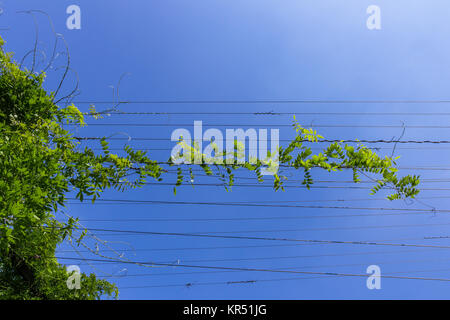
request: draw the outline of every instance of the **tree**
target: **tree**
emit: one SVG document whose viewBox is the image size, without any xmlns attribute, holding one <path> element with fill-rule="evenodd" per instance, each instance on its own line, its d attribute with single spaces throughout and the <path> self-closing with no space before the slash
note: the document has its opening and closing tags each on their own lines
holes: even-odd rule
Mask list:
<svg viewBox="0 0 450 320">
<path fill-rule="evenodd" d="M 149 178 L 160 182 L 167 166 L 173 166 L 171 159 L 164 165 L 150 159 L 144 151 L 136 151 L 128 146 L 124 148 L 126 156 L 110 153 L 106 137 L 101 139 L 102 153 L 95 153 L 91 148 L 77 149 L 81 141 L 63 128 L 63 124 L 85 126 L 85 115 L 73 105 L 61 107 L 56 104 L 54 92 L 47 93 L 43 87 L 45 76 L 43 72 L 38 74 L 19 67 L 10 54 L 3 51 L 4 42 L 0 39 L 0 253 L 0 299 L 99 299 L 104 296 L 117 297 L 118 291 L 114 284 L 97 278 L 94 274 L 81 274 L 81 290 L 70 290 L 66 283 L 70 275 L 55 257 L 56 246 L 64 241 L 73 241 L 81 246 L 86 232 L 74 217 L 64 221 L 56 215 L 65 207 L 68 193 L 75 191 L 79 200 L 84 201 L 87 197 L 94 202 L 106 189 L 127 190 L 143 186 Z M 345 169 L 353 169 L 353 181 L 359 182 L 358 173 L 375 174 L 373 193 L 386 188 L 394 190 L 388 199 L 397 199 L 416 196 L 419 177 L 413 176 L 398 177 L 394 159 L 388 157 L 382 158 L 363 145 L 355 147 L 340 143 L 332 143 L 320 153 L 313 155 L 309 145 L 322 138 L 314 130 L 303 128 L 296 121 L 293 126 L 297 133 L 296 138 L 285 148 L 279 148 L 279 165 L 302 170 L 303 182 L 308 188 L 313 183 L 311 168 L 318 168 L 332 172 Z M 254 163 L 232 164 L 200 164 L 207 175 L 214 175 L 227 182 L 223 184 L 231 188 L 234 182 L 234 172 L 243 169 L 255 172 L 257 181 L 262 181 L 261 168 L 266 162 L 258 160 Z M 193 179 L 192 165 L 177 167 L 178 177 L 174 187 L 182 184 L 187 173 Z M 276 173 L 273 178 L 275 190 L 282 189 L 285 177 Z M 192 151 L 181 157 L 192 156 L 201 152 L 193 145 L 187 146 L 180 140 L 183 147 Z M 89 116 L 101 117 L 101 112 L 91 110 Z M 240 146 L 236 145 L 233 157 L 238 157 Z M 74 231 L 82 231 L 81 236 L 75 235 Z M 206 155 L 199 154 L 206 163 Z"/>
</svg>

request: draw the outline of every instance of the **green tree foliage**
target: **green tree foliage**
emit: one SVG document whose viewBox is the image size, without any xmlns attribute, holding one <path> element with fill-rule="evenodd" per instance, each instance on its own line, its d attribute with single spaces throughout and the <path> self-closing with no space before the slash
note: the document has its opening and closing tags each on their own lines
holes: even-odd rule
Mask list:
<svg viewBox="0 0 450 320">
<path fill-rule="evenodd" d="M 58 108 L 53 102 L 53 94 L 47 94 L 42 87 L 44 74 L 36 75 L 21 69 L 12 61 L 11 55 L 0 51 L 1 72 L 0 77 L 0 298 L 15 299 L 97 299 L 104 295 L 116 296 L 117 290 L 114 285 L 102 280 L 98 280 L 94 274 L 81 276 L 81 290 L 69 290 L 66 285 L 68 275 L 64 268 L 55 260 L 55 248 L 65 239 L 70 238 L 76 225 L 74 219 L 66 223 L 59 222 L 55 215 L 66 201 L 66 193 L 75 191 L 81 201 L 87 196 L 95 200 L 106 187 L 124 190 L 142 185 L 145 178 L 158 178 L 162 170 L 156 163 L 143 156 L 143 152 L 135 152 L 128 149 L 126 158 L 108 153 L 106 141 L 100 141 L 105 151 L 100 155 L 96 155 L 91 149 L 77 150 L 78 142 L 67 131 L 62 128 L 62 124 L 73 124 L 84 125 L 83 115 L 76 107 Z M 127 177 L 132 167 L 137 179 L 130 181 Z"/>
<path fill-rule="evenodd" d="M 99 154 L 88 148 L 81 149 L 79 141 L 63 128 L 64 123 L 85 126 L 84 115 L 73 105 L 63 108 L 54 104 L 54 93 L 48 93 L 43 89 L 44 75 L 21 70 L 10 54 L 3 51 L 3 40 L 0 39 L 0 264 L 0 299 L 99 299 L 105 296 L 117 297 L 118 291 L 114 284 L 99 279 L 93 274 L 81 274 L 81 290 L 69 290 L 65 283 L 70 275 L 55 257 L 55 249 L 64 241 L 75 241 L 78 245 L 83 244 L 84 231 L 80 237 L 75 231 L 83 230 L 75 218 L 64 219 L 58 215 L 65 205 L 68 193 L 75 192 L 80 201 L 88 199 L 94 202 L 105 189 L 127 190 L 143 186 L 149 179 L 159 181 L 167 170 L 160 164 L 148 158 L 145 152 L 135 151 L 128 146 L 124 148 L 125 157 L 110 153 L 106 139 L 99 140 L 103 151 Z M 375 174 L 373 193 L 386 188 L 394 190 L 389 199 L 413 197 L 419 192 L 416 188 L 420 180 L 415 176 L 397 177 L 394 159 L 382 158 L 364 146 L 355 147 L 338 143 L 331 144 L 321 153 L 313 155 L 309 145 L 321 138 L 314 130 L 304 128 L 295 122 L 296 138 L 285 148 L 280 148 L 280 166 L 301 169 L 303 176 L 303 184 L 308 187 L 313 183 L 311 169 L 320 168 L 331 172 L 350 168 L 353 172 L 354 181 L 358 182 L 358 173 Z M 254 163 L 230 164 L 207 163 L 207 156 L 201 155 L 205 163 L 200 165 L 207 175 L 216 175 L 228 187 L 233 186 L 235 170 L 245 169 L 256 173 L 256 180 L 262 181 L 261 167 L 270 163 L 258 160 Z M 178 186 L 185 182 L 184 176 L 188 175 L 187 181 L 192 181 L 194 177 L 192 166 L 180 165 L 174 186 Z M 275 190 L 282 189 L 285 176 L 275 174 L 273 179 Z M 101 114 L 92 109 L 88 115 L 98 118 Z"/>
</svg>

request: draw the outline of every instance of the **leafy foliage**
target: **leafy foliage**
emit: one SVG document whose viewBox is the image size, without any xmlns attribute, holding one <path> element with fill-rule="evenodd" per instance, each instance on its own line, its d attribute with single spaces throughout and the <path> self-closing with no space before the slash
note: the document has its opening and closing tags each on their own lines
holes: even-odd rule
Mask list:
<svg viewBox="0 0 450 320">
<path fill-rule="evenodd" d="M 37 75 L 21 69 L 12 61 L 11 55 L 0 51 L 0 78 L 0 299 L 98 299 L 104 295 L 116 296 L 118 292 L 115 286 L 105 281 L 97 279 L 95 275 L 81 275 L 81 290 L 69 290 L 66 285 L 69 274 L 55 259 L 55 249 L 64 239 L 72 237 L 73 230 L 77 228 L 75 221 L 61 222 L 55 216 L 56 212 L 65 205 L 67 192 L 76 191 L 78 199 L 83 200 L 87 195 L 94 201 L 107 187 L 122 190 L 142 186 L 147 176 L 158 180 L 162 169 L 153 161 L 144 156 L 143 152 L 126 149 L 127 157 L 122 157 L 109 153 L 106 141 L 102 140 L 103 154 L 99 155 L 87 148 L 81 151 L 76 148 L 80 144 L 61 125 L 65 123 L 84 125 L 83 114 L 73 105 L 61 109 L 53 103 L 53 94 L 47 94 L 42 87 L 45 75 L 41 74 Z M 129 170 L 137 174 L 134 180 L 129 181 Z"/>
<path fill-rule="evenodd" d="M 341 171 L 345 169 L 351 169 L 353 173 L 352 179 L 356 183 L 360 182 L 360 174 L 377 174 L 379 179 L 371 178 L 374 182 L 371 194 L 375 194 L 382 189 L 387 189 L 394 192 L 387 198 L 391 200 L 413 198 L 420 192 L 417 187 L 420 182 L 419 176 L 409 175 L 401 178 L 397 177 L 397 170 L 395 160 L 387 156 L 383 158 L 365 146 L 360 144 L 356 147 L 346 144 L 336 142 L 331 144 L 318 154 L 313 154 L 310 145 L 324 138 L 315 131 L 316 130 L 304 128 L 299 124 L 294 116 L 293 127 L 297 133 L 295 138 L 286 148 L 278 147 L 278 158 L 273 158 L 269 151 L 266 159 L 252 159 L 242 164 L 236 162 L 245 155 L 245 147 L 235 139 L 234 150 L 226 152 L 216 149 L 218 145 L 211 143 L 212 147 L 218 151 L 213 157 L 202 154 L 194 142 L 191 146 L 182 139 L 177 144 L 178 154 L 173 155 L 168 161 L 173 165 L 182 163 L 191 165 L 196 156 L 203 160 L 201 165 L 206 175 L 214 175 L 212 168 L 216 168 L 218 174 L 224 178 L 228 175 L 228 186 L 232 186 L 234 182 L 234 171 L 241 168 L 255 173 L 258 181 L 262 181 L 261 169 L 268 167 L 273 174 L 274 190 L 283 190 L 283 182 L 289 179 L 280 173 L 287 168 L 303 169 L 303 179 L 302 184 L 309 188 L 314 183 L 311 172 L 312 169 L 321 169 L 330 172 Z M 223 157 L 234 156 L 234 164 L 224 164 Z M 177 178 L 177 187 L 184 176 L 178 167 Z M 281 168 L 280 172 L 276 171 L 277 167 Z M 225 173 L 221 172 L 226 169 Z"/>
</svg>

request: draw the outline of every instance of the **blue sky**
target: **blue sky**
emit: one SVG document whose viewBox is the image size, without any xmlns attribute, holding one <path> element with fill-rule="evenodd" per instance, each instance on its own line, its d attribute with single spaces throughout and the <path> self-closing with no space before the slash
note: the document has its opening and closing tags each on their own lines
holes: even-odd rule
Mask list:
<svg viewBox="0 0 450 320">
<path fill-rule="evenodd" d="M 63 35 L 70 49 L 71 65 L 79 77 L 80 95 L 74 99 L 84 112 L 92 102 L 99 111 L 111 105 L 98 102 L 114 100 L 111 85 L 116 86 L 122 74 L 129 73 L 120 84 L 120 98 L 127 101 L 193 100 L 448 100 L 450 79 L 449 2 L 442 0 L 428 1 L 338 0 L 300 1 L 249 0 L 243 1 L 194 0 L 188 1 L 104 1 L 2 0 L 1 34 L 7 42 L 6 48 L 20 58 L 33 48 L 36 33 L 31 15 L 16 13 L 21 10 L 39 9 L 49 14 L 57 32 Z M 99 204 L 69 204 L 67 212 L 79 218 L 89 228 L 192 233 L 214 232 L 227 235 L 347 241 L 368 241 L 449 246 L 448 239 L 427 240 L 423 237 L 449 235 L 450 217 L 445 213 L 400 214 L 396 211 L 258 207 L 233 207 L 157 204 L 147 205 Z M 450 279 L 449 249 L 332 244 L 298 245 L 274 241 L 123 234 L 97 233 L 112 248 L 131 260 L 211 266 L 365 274 L 368 265 L 380 265 L 382 274 Z M 117 283 L 121 299 L 340 299 L 449 298 L 448 282 L 382 278 L 382 290 L 367 290 L 365 277 L 339 277 L 253 272 L 232 272 L 174 267 L 144 267 L 128 264 L 106 263 L 99 264 L 65 260 L 60 262 L 79 265 L 83 272 L 93 272 Z M 449 148 L 444 144 L 400 144 L 396 149 L 402 173 L 420 174 L 424 180 L 419 202 L 390 202 L 382 199 L 385 194 L 370 196 L 368 189 L 348 189 L 349 172 L 332 175 L 316 172 L 315 179 L 334 183 L 318 183 L 317 186 L 340 186 L 345 188 L 291 189 L 279 193 L 262 187 L 234 187 L 231 193 L 220 187 L 184 186 L 174 196 L 171 186 L 153 185 L 128 193 L 106 192 L 103 198 L 168 201 L 217 202 L 301 201 L 297 205 L 346 206 L 365 208 L 448 209 Z M 401 135 L 402 128 L 375 128 L 366 126 L 448 126 L 448 115 L 417 116 L 411 113 L 446 113 L 449 104 L 426 103 L 260 104 L 142 104 L 122 104 L 119 110 L 129 112 L 267 112 L 402 113 L 397 115 L 296 115 L 302 125 L 357 125 L 357 128 L 328 127 L 317 130 L 328 139 L 392 139 Z M 131 137 L 130 141 L 111 141 L 111 148 L 120 148 L 126 143 L 137 148 L 148 149 L 152 158 L 163 161 L 168 159 L 173 143 L 166 141 L 141 141 L 139 137 L 169 138 L 176 124 L 192 125 L 194 120 L 202 120 L 204 124 L 231 124 L 235 127 L 262 128 L 266 125 L 290 124 L 291 116 L 201 115 L 144 116 L 116 115 L 95 122 L 104 124 L 131 123 L 175 124 L 168 127 L 93 126 L 78 130 L 76 135 Z M 448 140 L 448 128 L 407 128 L 402 140 Z M 39 46 L 49 55 L 55 37 L 44 15 L 36 14 L 39 31 Z M 381 7 L 382 30 L 368 30 L 366 9 L 370 4 Z M 81 30 L 68 30 L 66 8 L 73 3 L 81 7 Z M 299 219 L 184 221 L 175 219 L 305 217 Z M 63 70 L 48 71 L 48 89 L 53 91 Z M 70 92 L 77 79 L 71 72 L 63 87 L 63 92 Z M 57 256 L 78 257 L 71 247 L 63 245 Z M 373 144 L 381 154 L 391 155 L 392 144 Z M 280 139 L 293 138 L 293 130 L 280 126 Z M 117 219 L 164 219 L 173 221 L 121 221 Z M 195 182 L 212 184 L 218 180 L 200 177 Z M 65 56 L 60 55 L 53 66 L 64 65 Z M 104 259 L 83 251 L 84 258 Z M 165 182 L 175 182 L 174 174 L 165 177 Z M 257 280 L 250 284 L 226 283 Z M 105 255 L 117 258 L 112 252 L 100 251 Z M 98 148 L 95 142 L 86 142 L 94 148 Z M 239 177 L 250 178 L 243 172 Z"/>
</svg>

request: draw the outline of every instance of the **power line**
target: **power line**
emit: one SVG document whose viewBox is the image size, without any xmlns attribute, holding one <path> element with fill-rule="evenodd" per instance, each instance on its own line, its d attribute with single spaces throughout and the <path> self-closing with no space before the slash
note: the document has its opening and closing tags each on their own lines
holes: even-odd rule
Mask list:
<svg viewBox="0 0 450 320">
<path fill-rule="evenodd" d="M 340 198 L 338 199 L 325 199 L 303 200 L 267 200 L 245 201 L 239 201 L 231 202 L 229 203 L 242 204 L 240 203 L 247 204 L 252 204 L 256 203 L 259 204 L 266 203 L 270 204 L 287 203 L 311 203 L 320 202 L 339 202 L 368 201 L 386 201 L 386 198 L 354 198 L 344 199 Z M 433 196 L 429 197 L 425 197 L 417 198 L 414 200 L 420 200 L 443 199 L 450 199 L 450 196 Z M 107 199 L 98 198 L 94 204 L 100 202 L 109 201 Z M 91 204 L 93 203 L 82 202 L 79 201 L 75 202 L 71 202 L 71 204 Z M 140 201 L 133 199 L 126 199 L 126 201 Z M 69 200 L 80 200 L 75 198 L 66 198 Z M 113 199 L 113 201 L 120 201 L 120 199 Z"/>
<path fill-rule="evenodd" d="M 221 282 L 199 282 L 179 284 L 150 285 L 140 286 L 127 286 L 119 288 L 122 289 L 134 289 L 157 288 L 180 287 L 184 287 L 188 288 L 193 286 L 204 285 L 225 285 L 248 284 L 253 284 L 263 282 L 286 281 L 313 279 L 324 278 L 324 276 L 313 276 L 309 277 L 282 278 L 270 279 L 246 280 L 229 281 Z M 425 270 L 402 272 L 397 272 L 386 274 L 389 275 L 398 274 L 412 272 L 419 272 L 417 273 L 425 272 L 448 271 L 449 269 L 440 269 L 438 270 Z M 415 281 L 416 280 L 429 280 L 446 281 L 450 280 L 450 279 L 436 278 L 428 278 L 416 277 Z M 330 276 L 327 278 L 338 277 L 340 276 Z"/>
<path fill-rule="evenodd" d="M 261 184 L 235 184 L 231 186 L 226 183 L 198 183 L 194 184 L 183 184 L 177 187 L 185 186 L 189 186 L 196 187 L 194 186 L 203 187 L 239 187 L 262 188 L 273 188 L 273 185 Z M 351 186 L 315 186 L 313 185 L 308 188 L 313 189 L 357 189 L 370 190 L 373 189 L 369 187 Z M 157 186 L 162 187 L 167 186 L 174 187 L 175 183 L 152 182 L 148 182 L 143 184 L 146 185 Z M 422 188 L 419 190 L 428 191 L 450 191 L 450 188 Z M 307 187 L 305 186 L 287 185 L 283 185 L 284 188 L 291 189 L 291 188 L 298 189 L 307 189 Z"/>
<path fill-rule="evenodd" d="M 78 221 L 93 222 L 215 222 L 220 221 L 224 222 L 229 221 L 231 222 L 236 221 L 260 221 L 283 220 L 315 219 L 324 219 L 347 218 L 362 217 L 360 218 L 369 217 L 381 217 L 392 216 L 415 215 L 423 215 L 419 212 L 403 212 L 401 213 L 394 213 L 372 214 L 356 214 L 334 215 L 330 215 L 322 216 L 324 215 L 302 216 L 286 216 L 256 217 L 228 218 L 136 218 L 114 219 L 81 219 Z"/>
<path fill-rule="evenodd" d="M 403 212 L 401 213 L 394 213 L 372 214 L 354 214 L 336 215 L 320 216 L 316 215 L 310 216 L 285 216 L 254 218 L 255 217 L 232 218 L 158 218 L 137 218 L 115 219 L 81 219 L 78 221 L 93 222 L 215 222 L 220 221 L 224 222 L 229 221 L 260 221 L 283 220 L 291 220 L 314 219 L 325 219 L 348 218 L 353 218 L 358 217 L 362 218 L 367 217 L 381 217 L 392 216 L 415 215 L 423 215 L 419 212 Z"/>
<path fill-rule="evenodd" d="M 209 187 L 239 187 L 262 188 L 273 188 L 273 185 L 261 184 L 235 184 L 231 186 L 226 183 L 199 183 L 193 184 L 185 184 L 179 186 L 191 186 L 196 187 L 194 186 Z M 313 189 L 354 189 L 373 190 L 369 187 L 353 186 L 316 186 L 312 185 L 308 188 Z M 148 182 L 143 185 L 162 186 L 169 186 L 174 187 L 175 183 L 152 182 Z M 420 188 L 420 190 L 425 191 L 450 191 L 450 188 Z M 284 188 L 291 189 L 307 189 L 307 186 L 287 185 L 283 185 Z M 387 188 L 382 190 L 388 190 Z"/>
<path fill-rule="evenodd" d="M 440 125 L 410 125 L 406 126 L 398 125 L 347 125 L 315 124 L 310 128 L 390 128 L 433 129 L 449 129 L 450 126 Z M 112 126 L 119 127 L 117 126 L 138 127 L 190 127 L 194 125 L 191 123 L 106 123 L 88 123 L 87 126 Z M 293 127 L 293 124 L 261 124 L 257 123 L 249 124 L 209 124 L 205 123 L 201 125 L 204 127 L 255 127 Z M 78 124 L 67 124 L 73 126 L 78 126 Z"/>
<path fill-rule="evenodd" d="M 127 252 L 142 251 L 146 252 L 157 251 L 187 251 L 210 250 L 239 249 L 259 248 L 280 247 L 292 247 L 301 246 L 305 244 L 280 244 L 278 245 L 267 245 L 237 246 L 223 246 L 201 247 L 192 247 L 170 248 L 152 248 L 130 249 L 122 249 L 114 250 L 110 249 L 102 250 L 101 251 L 106 251 L 110 252 L 112 251 Z M 321 254 L 308 255 L 294 256 L 303 259 L 306 258 L 331 257 L 354 256 L 364 255 L 381 254 L 415 253 L 424 251 L 422 249 L 416 249 L 412 250 L 407 250 L 385 251 L 365 251 L 361 252 Z M 84 250 L 85 251 L 77 250 L 57 250 L 58 253 L 72 253 L 76 252 L 83 253 L 92 253 L 92 251 Z M 285 258 L 292 258 L 293 256 L 289 256 Z"/>
<path fill-rule="evenodd" d="M 450 144 L 450 140 L 385 140 L 381 139 L 377 140 L 354 140 L 336 139 L 332 140 L 322 139 L 315 142 L 309 142 L 312 143 L 332 143 L 336 142 L 347 143 L 386 143 L 393 144 L 391 143 L 410 144 Z M 160 138 L 138 137 L 121 138 L 107 137 L 87 137 L 73 136 L 74 139 L 79 140 L 100 140 L 104 139 L 106 140 L 129 141 L 167 141 L 176 142 L 178 141 L 173 141 L 169 138 Z M 292 140 L 280 139 L 279 142 L 292 142 Z M 233 141 L 236 139 L 224 139 L 224 141 Z M 309 141 L 305 140 L 302 142 L 308 143 Z"/>
<path fill-rule="evenodd" d="M 103 278 L 119 278 L 136 277 L 159 276 L 187 275 L 204 274 L 227 273 L 237 273 L 240 271 L 202 271 L 198 272 L 176 272 L 154 273 L 148 273 L 130 274 L 118 275 L 106 276 Z M 184 263 L 199 262 L 214 262 L 237 261 L 269 260 L 276 259 L 293 258 L 302 257 L 300 256 L 294 256 L 292 257 L 276 257 L 250 258 L 233 259 L 199 260 L 183 260 Z M 313 268 L 343 267 L 360 266 L 366 266 L 368 263 L 353 263 L 351 264 L 347 264 L 317 265 L 297 267 L 279 268 L 275 268 L 275 270 L 293 270 Z M 383 261 L 377 262 L 377 264 L 398 264 L 408 262 L 408 263 L 415 262 L 425 262 L 436 261 L 436 259 L 423 259 L 419 260 L 405 260 Z M 447 259 L 443 260 L 437 260 L 440 261 L 447 261 Z"/>
<path fill-rule="evenodd" d="M 450 170 L 450 167 L 438 167 L 432 166 L 426 167 L 422 166 L 420 167 L 416 167 L 398 166 L 397 169 L 402 170 L 439 170 L 437 171 L 444 170 Z M 199 166 L 196 164 L 182 163 L 176 165 L 172 163 L 172 164 L 166 161 L 157 161 L 157 164 L 163 165 L 180 166 Z M 298 169 L 291 165 L 279 164 L 278 165 L 279 167 L 285 169 L 293 169 L 297 170 Z M 339 169 L 353 169 L 353 167 L 349 166 L 340 166 Z M 319 166 L 315 166 L 310 169 L 321 169 L 323 168 Z M 200 169 L 195 170 L 204 173 L 204 170 Z"/>
<path fill-rule="evenodd" d="M 240 236 L 220 235 L 209 234 L 189 233 L 167 232 L 144 231 L 130 230 L 119 230 L 109 229 L 91 228 L 87 228 L 87 230 L 97 232 L 109 232 L 133 234 L 150 235 L 163 235 L 170 236 L 193 237 L 207 238 L 230 239 L 252 240 L 273 241 L 298 242 L 303 243 L 328 244 L 341 244 L 362 245 L 379 246 L 402 247 L 434 248 L 446 249 L 450 249 L 450 246 L 416 244 L 394 243 L 386 243 L 362 241 L 352 241 L 330 240 L 302 239 L 285 238 L 267 237 Z"/>
<path fill-rule="evenodd" d="M 335 215 L 317 216 L 319 215 L 307 216 L 283 216 L 259 217 L 257 218 L 253 217 L 231 218 L 136 218 L 114 219 L 81 219 L 78 221 L 91 222 L 215 222 L 220 221 L 224 222 L 245 221 L 261 221 L 282 220 L 317 219 L 343 218 L 366 217 L 381 217 L 392 216 L 415 215 L 423 215 L 419 212 L 410 213 L 412 212 L 404 212 L 402 213 L 394 213 L 372 214 L 355 214 Z"/>
<path fill-rule="evenodd" d="M 315 184 L 319 183 L 336 184 L 336 183 L 343 184 L 373 184 L 377 181 L 361 180 L 357 182 L 350 180 L 314 180 Z M 450 179 L 420 179 L 420 183 L 445 183 L 450 182 Z M 234 175 L 234 181 L 245 180 L 255 181 L 255 177 L 250 177 L 238 176 Z M 197 177 L 204 177 L 217 179 L 217 175 L 211 175 L 203 174 L 199 173 L 194 175 Z M 302 183 L 304 180 L 289 179 L 284 181 L 286 183 Z M 168 170 L 165 174 L 178 174 L 177 170 L 172 171 Z"/>
<path fill-rule="evenodd" d="M 330 244 L 330 241 L 322 242 L 317 242 L 293 243 L 277 245 L 249 245 L 227 246 L 190 247 L 163 248 L 125 249 L 119 249 L 116 251 L 123 252 L 148 251 L 151 252 L 158 251 L 173 252 L 171 251 L 179 252 L 194 251 L 196 252 L 206 250 L 211 250 L 221 252 L 226 249 L 231 250 L 237 249 L 241 250 L 246 248 L 250 249 L 265 248 L 294 247 L 308 245 L 319 245 Z M 281 259 L 307 258 L 341 256 L 348 256 L 368 254 L 368 255 L 375 254 L 405 253 L 418 252 L 417 250 L 399 250 L 401 251 L 389 252 L 381 252 L 377 251 L 350 253 L 340 253 L 312 255 L 291 256 L 279 257 Z M 414 247 L 418 247 L 421 249 L 437 249 L 448 248 L 450 247 L 437 246 L 411 245 Z M 237 259 L 233 258 L 226 261 L 252 260 L 267 260 L 266 258 L 262 258 L 252 259 L 253 258 Z M 397 239 L 400 240 L 422 240 L 426 238 L 413 238 L 411 239 Z M 249 237 L 231 237 L 235 239 L 249 239 Z M 262 240 L 279 240 L 279 238 L 265 238 Z M 96 235 L 113 235 L 110 233 L 101 233 L 103 234 L 96 233 Z M 199 260 L 195 262 L 216 261 L 214 260 Z M 352 242 L 354 244 L 369 244 L 358 241 L 358 243 Z M 73 252 L 70 250 L 65 250 L 59 251 L 57 252 Z M 394 246 L 408 246 L 410 245 L 397 244 Z M 211 237 L 214 238 L 230 238 L 228 237 Z M 87 230 L 95 231 L 99 229 L 90 229 Z M 378 241 L 391 241 L 382 239 Z M 370 242 L 376 241 L 378 240 L 370 240 Z M 134 235 L 132 234 L 125 234 L 123 235 Z M 255 239 L 255 237 L 251 237 L 250 239 Z M 101 250 L 97 252 L 102 252 L 105 250 Z M 91 253 L 94 251 L 85 251 Z M 168 233 L 162 233 L 165 235 Z M 225 261 L 221 259 L 220 261 Z"/>
<path fill-rule="evenodd" d="M 450 167 L 422 167 L 424 166 L 418 167 L 410 167 L 398 166 L 397 169 L 402 170 L 414 170 L 435 171 L 445 171 L 450 170 Z M 291 166 L 285 166 L 280 164 L 279 167 L 283 168 L 283 170 L 288 169 L 298 170 L 295 167 Z M 194 173 L 195 172 L 205 172 L 201 169 L 192 169 Z M 340 169 L 353 169 L 350 167 L 340 167 Z M 166 164 L 168 165 L 170 163 L 164 162 L 158 162 L 158 164 Z M 320 169 L 320 167 L 314 167 L 310 169 Z M 189 164 L 180 164 L 176 166 L 185 165 L 191 165 Z"/>
<path fill-rule="evenodd" d="M 186 115 L 241 115 L 264 116 L 282 116 L 286 115 L 290 116 L 297 115 L 308 115 L 321 116 L 325 115 L 342 116 L 413 116 L 450 116 L 450 112 L 437 112 L 433 113 L 417 112 L 281 112 L 269 111 L 263 112 L 259 111 L 251 112 L 212 112 L 208 111 L 202 112 L 164 112 L 166 111 L 158 112 L 131 112 L 114 111 L 110 112 L 99 112 L 95 113 L 84 112 L 83 114 L 88 116 L 111 115 Z"/>
<path fill-rule="evenodd" d="M 345 100 L 331 99 L 327 100 L 315 99 L 259 99 L 237 100 L 226 100 L 218 99 L 206 100 L 194 99 L 190 100 L 184 99 L 177 100 L 159 99 L 153 100 L 127 100 L 121 101 L 99 100 L 92 100 L 90 101 L 86 100 L 72 101 L 76 104 L 112 104 L 116 105 L 123 104 L 173 104 L 173 105 L 180 104 L 275 104 L 273 103 L 280 104 L 449 104 L 450 100 L 440 99 L 433 99 L 413 100 L 409 99 L 389 100 L 377 100 L 373 99 L 359 100 Z"/>
<path fill-rule="evenodd" d="M 418 147 L 398 147 L 395 149 L 400 150 L 422 150 L 420 151 L 429 150 L 448 150 L 447 146 L 431 147 L 425 148 L 422 146 Z M 173 149 L 171 148 L 150 148 L 146 147 L 148 148 L 140 148 L 140 150 L 145 151 L 170 151 Z M 392 147 L 370 147 L 367 149 L 376 150 L 392 150 Z M 122 148 L 109 148 L 110 151 L 124 151 L 124 149 Z M 312 150 L 323 150 L 323 148 L 315 147 L 311 147 Z M 93 151 L 103 151 L 103 149 L 99 148 L 92 148 Z M 246 150 L 258 150 L 258 148 L 246 148 Z"/>
<path fill-rule="evenodd" d="M 159 266 L 166 266 L 186 268 L 209 269 L 224 270 L 247 271 L 257 272 L 280 273 L 302 274 L 317 275 L 331 276 L 354 277 L 367 277 L 367 274 L 357 274 L 341 273 L 329 272 L 307 271 L 281 270 L 272 269 L 250 268 L 227 267 L 221 266 L 212 266 L 194 265 L 166 263 L 143 262 L 137 261 L 125 261 L 115 260 L 97 259 L 83 258 L 61 257 L 54 257 L 62 260 L 93 261 L 108 262 L 117 262 L 119 261 L 127 264 L 131 264 Z M 411 277 L 407 277 L 384 275 L 384 278 L 400 279 L 419 280 L 424 280 L 441 281 L 450 282 L 450 279 L 430 278 Z"/>
<path fill-rule="evenodd" d="M 198 202 L 176 201 L 147 200 L 118 199 L 97 199 L 96 201 L 106 202 L 110 202 L 129 203 L 136 204 L 140 203 L 145 204 L 162 204 L 185 205 L 195 205 L 218 206 L 228 206 L 251 207 L 265 207 L 288 208 L 324 209 L 354 210 L 377 211 L 402 211 L 406 212 L 410 211 L 417 212 L 421 212 L 450 213 L 450 210 L 437 209 L 433 210 L 427 209 L 401 208 L 392 208 L 380 207 L 376 208 L 370 207 L 361 207 L 339 206 L 306 205 L 279 205 L 269 204 L 247 203 L 218 202 Z M 70 200 L 78 200 L 75 198 L 67 198 Z"/>
<path fill-rule="evenodd" d="M 445 226 L 450 225 L 450 223 L 439 223 L 435 224 L 425 224 L 403 225 L 392 225 L 370 226 L 364 226 L 342 227 L 314 228 L 290 229 L 285 229 L 253 230 L 245 230 L 223 231 L 215 231 L 217 232 L 206 231 L 196 232 L 196 234 L 212 235 L 215 234 L 238 234 L 261 233 L 268 233 L 291 232 L 298 232 L 317 231 L 352 230 L 377 229 L 400 228 L 409 228 L 413 227 L 416 228 L 441 226 Z"/>
<path fill-rule="evenodd" d="M 310 244 L 296 243 L 294 244 L 289 244 L 267 245 L 253 245 L 241 246 L 243 245 L 237 246 L 221 246 L 199 247 L 190 247 L 168 248 L 160 248 L 138 249 L 127 249 L 115 250 L 118 251 L 187 251 L 194 250 L 192 251 L 207 250 L 215 250 L 234 249 L 257 248 L 262 248 L 285 247 L 294 247 L 306 245 Z M 74 252 L 74 250 L 58 250 L 58 252 Z M 90 251 L 84 251 L 88 253 L 93 253 Z M 112 249 L 108 251 L 113 251 Z M 78 251 L 81 252 L 83 251 Z"/>
</svg>

